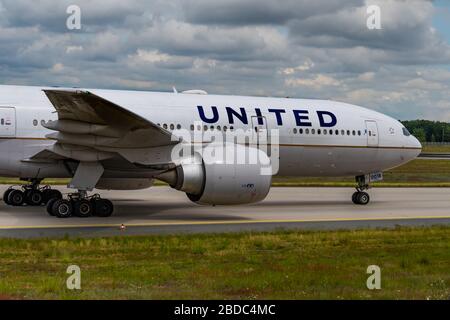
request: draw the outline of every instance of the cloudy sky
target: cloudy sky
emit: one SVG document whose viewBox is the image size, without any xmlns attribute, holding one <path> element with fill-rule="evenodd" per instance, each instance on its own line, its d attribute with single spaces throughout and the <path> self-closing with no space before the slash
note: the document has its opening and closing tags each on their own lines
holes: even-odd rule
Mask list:
<svg viewBox="0 0 450 320">
<path fill-rule="evenodd" d="M 401 119 L 421 118 L 450 121 L 450 1 L 407 0 L 285 0 L 281 1 L 255 0 L 126 0 L 67 1 L 63 0 L 0 0 L 0 84 L 52 85 L 103 88 L 169 91 L 175 85 L 178 90 L 203 89 L 211 93 L 334 99 L 369 107 Z M 366 6 L 376 3 L 381 9 L 381 30 L 368 30 Z M 77 4 L 81 10 L 81 30 L 68 30 L 66 25 L 68 5 Z"/>
</svg>

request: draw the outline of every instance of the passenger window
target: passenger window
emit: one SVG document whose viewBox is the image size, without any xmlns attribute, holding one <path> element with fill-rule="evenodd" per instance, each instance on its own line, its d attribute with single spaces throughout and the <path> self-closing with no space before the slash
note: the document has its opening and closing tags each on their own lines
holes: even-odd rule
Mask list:
<svg viewBox="0 0 450 320">
<path fill-rule="evenodd" d="M 208 126 L 206 125 L 204 125 L 204 131 L 207 131 L 208 130 Z"/>
<path fill-rule="evenodd" d="M 356 134 L 355 130 L 353 130 L 352 133 L 353 136 L 357 135 Z"/>
<path fill-rule="evenodd" d="M 321 133 L 321 129 L 320 130 L 319 128 L 317 132 L 319 136 Z"/>
<path fill-rule="evenodd" d="M 327 130 L 325 130 L 327 129 L 323 130 L 323 134 L 326 135 L 327 135 Z"/>
<path fill-rule="evenodd" d="M 294 135 L 295 134 L 297 133 L 297 129 L 295 127 L 293 130 Z"/>
<path fill-rule="evenodd" d="M 36 126 L 38 125 L 38 122 L 35 118 L 33 121 L 33 125 Z"/>
<path fill-rule="evenodd" d="M 315 134 L 315 129 L 311 129 L 311 134 Z"/>
<path fill-rule="evenodd" d="M 303 129 L 301 129 L 303 128 L 299 129 L 299 133 L 302 134 L 303 134 Z"/>
<path fill-rule="evenodd" d="M 310 130 L 308 129 L 306 129 L 305 132 L 307 134 L 309 134 Z"/>
<path fill-rule="evenodd" d="M 195 128 L 194 125 L 191 125 L 190 128 L 191 131 L 194 131 Z"/>
<path fill-rule="evenodd" d="M 358 130 L 358 136 L 361 136 L 361 132 L 362 131 Z"/>
<path fill-rule="evenodd" d="M 178 131 L 179 130 L 180 130 L 182 126 L 179 124 L 177 126 Z"/>
<path fill-rule="evenodd" d="M 217 130 L 220 131 L 221 131 L 221 126 L 217 126 Z"/>
<path fill-rule="evenodd" d="M 350 134 L 350 130 L 347 130 L 347 134 L 349 137 Z"/>
<path fill-rule="evenodd" d="M 343 130 L 341 130 L 341 135 L 345 135 L 345 131 Z"/>
<path fill-rule="evenodd" d="M 4 120 L 3 117 L 0 121 L 1 125 L 4 125 Z"/>
<path fill-rule="evenodd" d="M 223 129 L 224 132 L 226 132 L 228 128 L 226 127 L 228 126 L 224 126 Z"/>
<path fill-rule="evenodd" d="M 169 129 L 168 128 L 167 124 L 163 124 L 163 128 L 165 129 Z"/>
<path fill-rule="evenodd" d="M 200 131 L 201 131 L 201 125 L 197 125 L 197 130 Z"/>
</svg>

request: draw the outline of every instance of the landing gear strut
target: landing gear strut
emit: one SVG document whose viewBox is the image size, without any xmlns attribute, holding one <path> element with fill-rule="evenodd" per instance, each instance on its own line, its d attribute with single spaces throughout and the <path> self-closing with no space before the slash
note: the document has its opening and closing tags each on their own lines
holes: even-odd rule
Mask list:
<svg viewBox="0 0 450 320">
<path fill-rule="evenodd" d="M 370 189 L 370 185 L 366 178 L 366 176 L 362 175 L 363 176 L 358 176 L 355 178 L 358 185 L 356 188 L 356 192 L 352 195 L 352 202 L 355 204 L 362 205 L 366 205 L 370 202 L 370 198 L 369 194 L 364 191 Z"/>
<path fill-rule="evenodd" d="M 7 205 L 16 206 L 28 205 L 29 206 L 39 206 L 47 204 L 49 200 L 54 198 L 61 199 L 63 195 L 57 190 L 52 189 L 48 186 L 40 187 L 39 182 L 40 184 L 41 180 L 31 180 L 30 184 L 17 187 L 12 186 L 6 190 L 3 196 L 3 200 Z"/>
<path fill-rule="evenodd" d="M 106 199 L 102 199 L 98 194 L 88 197 L 86 191 L 80 191 L 76 193 L 69 194 L 67 199 L 53 199 L 48 202 L 47 207 L 47 212 L 51 215 L 60 218 L 68 218 L 74 216 L 85 218 L 92 216 L 104 217 L 108 217 L 112 215 L 114 208 L 112 202 Z"/>
</svg>

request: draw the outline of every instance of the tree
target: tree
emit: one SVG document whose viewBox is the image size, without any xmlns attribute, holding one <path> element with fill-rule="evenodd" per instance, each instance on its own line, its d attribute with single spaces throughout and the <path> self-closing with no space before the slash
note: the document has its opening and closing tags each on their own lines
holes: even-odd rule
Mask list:
<svg viewBox="0 0 450 320">
<path fill-rule="evenodd" d="M 445 122 L 434 121 L 426 120 L 413 120 L 409 121 L 402 121 L 403 125 L 415 136 L 422 142 L 450 142 L 450 124 Z"/>
<path fill-rule="evenodd" d="M 426 134 L 424 129 L 417 127 L 419 128 L 415 128 L 412 130 L 412 134 L 421 142 L 426 142 Z"/>
</svg>

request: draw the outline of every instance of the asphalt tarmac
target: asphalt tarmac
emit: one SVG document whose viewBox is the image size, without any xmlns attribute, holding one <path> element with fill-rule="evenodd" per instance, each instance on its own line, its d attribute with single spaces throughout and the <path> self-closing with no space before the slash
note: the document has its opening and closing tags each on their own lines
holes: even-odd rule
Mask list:
<svg viewBox="0 0 450 320">
<path fill-rule="evenodd" d="M 112 200 L 115 206 L 115 211 L 112 217 L 106 218 L 93 217 L 60 219 L 48 215 L 44 207 L 10 207 L 0 202 L 0 237 L 23 238 L 50 237 L 94 237 L 99 236 L 218 232 L 255 231 L 263 231 L 279 229 L 335 229 L 392 228 L 399 225 L 410 226 L 443 224 L 450 225 L 450 189 L 442 188 L 376 188 L 369 191 L 371 202 L 366 206 L 355 205 L 351 202 L 352 188 L 273 188 L 266 200 L 258 204 L 241 206 L 200 206 L 190 202 L 183 193 L 164 187 L 154 187 L 149 189 L 134 191 L 99 191 L 102 197 Z M 0 186 L 1 195 L 8 186 Z M 57 188 L 64 192 L 68 192 L 67 188 Z"/>
</svg>

